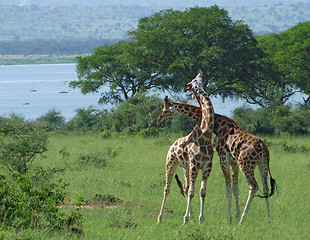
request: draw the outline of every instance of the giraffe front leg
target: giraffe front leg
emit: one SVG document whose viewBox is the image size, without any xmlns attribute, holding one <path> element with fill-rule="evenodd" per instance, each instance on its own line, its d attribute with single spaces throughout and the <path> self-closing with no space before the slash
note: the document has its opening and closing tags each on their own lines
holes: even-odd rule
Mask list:
<svg viewBox="0 0 310 240">
<path fill-rule="evenodd" d="M 206 186 L 207 180 L 209 176 L 212 169 L 212 158 L 211 161 L 208 161 L 204 163 L 203 170 L 201 186 L 200 193 L 201 206 L 200 210 L 199 221 L 200 225 L 204 220 L 204 204 L 206 193 Z"/>
<path fill-rule="evenodd" d="M 166 164 L 166 184 L 164 190 L 164 195 L 160 211 L 158 218 L 158 223 L 161 223 L 163 215 L 164 207 L 166 200 L 170 191 L 170 187 L 172 179 L 174 175 L 177 164 L 177 161 L 173 161 L 171 158 Z"/>
<path fill-rule="evenodd" d="M 189 185 L 189 173 L 188 169 L 184 168 L 183 167 L 184 175 L 184 190 L 186 198 L 186 202 L 188 201 L 188 197 Z M 191 215 L 192 210 L 190 207 L 189 212 L 189 214 L 188 215 L 190 219 Z"/>
<path fill-rule="evenodd" d="M 184 216 L 184 224 L 188 223 L 189 218 L 191 211 L 191 201 L 194 196 L 195 186 L 195 181 L 197 176 L 197 172 L 194 172 L 190 170 L 189 174 L 190 178 L 189 188 L 187 196 L 187 205 L 186 212 Z"/>
</svg>

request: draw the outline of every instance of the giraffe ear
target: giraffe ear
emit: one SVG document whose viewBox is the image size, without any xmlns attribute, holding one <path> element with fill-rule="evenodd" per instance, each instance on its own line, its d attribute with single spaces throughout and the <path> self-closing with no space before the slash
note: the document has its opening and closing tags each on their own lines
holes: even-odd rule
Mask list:
<svg viewBox="0 0 310 240">
<path fill-rule="evenodd" d="M 168 96 L 165 96 L 164 101 L 165 99 L 165 103 L 166 102 L 170 101 L 168 100 Z"/>
<path fill-rule="evenodd" d="M 195 100 L 196 98 L 195 94 L 193 92 L 192 96 L 192 100 Z"/>
</svg>

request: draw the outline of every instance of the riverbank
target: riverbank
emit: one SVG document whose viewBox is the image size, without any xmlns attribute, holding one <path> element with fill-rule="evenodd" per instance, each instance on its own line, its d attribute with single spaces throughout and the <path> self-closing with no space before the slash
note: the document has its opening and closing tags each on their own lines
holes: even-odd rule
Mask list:
<svg viewBox="0 0 310 240">
<path fill-rule="evenodd" d="M 15 65 L 36 64 L 61 64 L 72 63 L 76 63 L 76 59 L 77 55 L 58 55 L 48 54 L 46 55 L 0 55 L 0 65 Z"/>
</svg>

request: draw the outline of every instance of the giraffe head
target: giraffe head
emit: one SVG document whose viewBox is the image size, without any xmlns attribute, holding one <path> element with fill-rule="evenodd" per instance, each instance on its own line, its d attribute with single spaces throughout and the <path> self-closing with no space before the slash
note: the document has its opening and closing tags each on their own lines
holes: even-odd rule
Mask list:
<svg viewBox="0 0 310 240">
<path fill-rule="evenodd" d="M 157 120 L 157 125 L 161 124 L 163 121 L 169 118 L 173 115 L 175 114 L 176 110 L 174 105 L 168 100 L 168 96 L 166 96 L 164 100 L 166 100 L 165 101 L 162 107 L 161 112 L 158 117 Z"/>
<path fill-rule="evenodd" d="M 190 90 L 194 92 L 194 93 L 198 91 L 199 89 L 203 89 L 203 83 L 201 74 L 199 73 L 194 79 L 185 85 L 186 86 L 186 90 L 184 91 L 188 91 Z"/>
</svg>

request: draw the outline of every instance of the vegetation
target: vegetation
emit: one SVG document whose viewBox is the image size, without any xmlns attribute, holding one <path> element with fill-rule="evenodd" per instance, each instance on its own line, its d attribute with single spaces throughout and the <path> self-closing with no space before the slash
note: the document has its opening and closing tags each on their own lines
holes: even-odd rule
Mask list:
<svg viewBox="0 0 310 240">
<path fill-rule="evenodd" d="M 66 188 L 67 194 L 60 210 L 69 211 L 80 205 L 80 212 L 83 217 L 83 232 L 72 235 L 72 231 L 50 230 L 33 230 L 25 229 L 20 231 L 2 230 L 1 234 L 10 239 L 60 239 L 120 239 L 135 239 L 139 238 L 148 239 L 239 239 L 243 238 L 254 239 L 307 239 L 309 235 L 308 223 L 310 219 L 307 209 L 307 199 L 309 199 L 309 191 L 305 191 L 305 182 L 309 182 L 310 163 L 307 157 L 309 153 L 310 141 L 308 137 L 296 137 L 264 138 L 271 152 L 271 166 L 273 177 L 278 181 L 279 191 L 270 199 L 272 222 L 267 221 L 265 209 L 265 201 L 258 198 L 254 200 L 245 223 L 240 226 L 235 219 L 231 225 L 226 219 L 226 199 L 224 179 L 219 166 L 217 153 L 214 157 L 214 166 L 207 185 L 206 212 L 206 221 L 201 226 L 197 222 L 199 207 L 199 187 L 197 182 L 196 194 L 193 201 L 193 218 L 186 227 L 181 223 L 186 204 L 178 189 L 177 184 L 172 184 L 172 189 L 167 201 L 167 207 L 162 224 L 157 226 L 157 218 L 163 195 L 165 157 L 169 147 L 180 135 L 176 134 L 144 138 L 136 136 L 132 137 L 118 135 L 107 139 L 95 134 L 85 133 L 81 134 L 61 132 L 55 132 L 50 137 L 50 146 L 44 159 L 36 159 L 32 166 L 44 168 L 51 167 L 60 169 L 68 166 L 64 171 L 56 173 L 55 177 L 61 177 L 63 181 L 69 184 Z M 247 184 L 242 176 L 240 176 L 240 199 L 241 207 L 245 204 L 248 192 Z M 105 158 L 105 164 L 93 164 L 90 159 L 98 159 L 99 155 Z M 81 164 L 81 156 L 88 156 L 88 164 Z M 178 168 L 178 172 L 182 177 L 182 171 Z"/>
<path fill-rule="evenodd" d="M 73 1 L 20 1 L 18 0 L 10 1 L 0 0 L 1 14 L 0 18 L 2 25 L 0 29 L 0 55 L 54 55 L 71 55 L 90 54 L 95 47 L 101 46 L 112 41 L 114 43 L 119 40 L 124 40 L 128 38 L 126 32 L 136 28 L 140 18 L 151 15 L 160 10 L 165 9 L 172 8 L 176 10 L 183 10 L 188 7 L 197 6 L 197 1 L 156 1 L 156 4 L 152 1 L 116 1 L 103 3 L 99 1 L 79 1 L 78 3 Z M 297 2 L 288 0 L 275 2 L 265 1 L 261 1 L 255 4 L 260 6 L 251 6 L 251 3 L 242 1 L 227 2 L 219 1 L 217 4 L 226 9 L 233 20 L 242 20 L 249 25 L 256 35 L 273 32 L 278 33 L 284 31 L 300 22 L 309 21 L 310 7 L 308 2 L 299 1 Z M 16 61 L 8 61 L 4 64 L 16 64 Z"/>
<path fill-rule="evenodd" d="M 310 59 L 308 50 L 310 47 L 309 37 L 310 39 L 310 22 L 303 22 L 279 34 L 268 34 L 260 36 L 258 40 L 270 59 L 269 62 L 273 62 L 275 64 L 273 71 L 278 71 L 280 74 L 280 86 L 277 86 L 279 90 L 275 92 L 269 97 L 275 99 L 274 102 L 278 101 L 282 105 L 293 95 L 298 92 L 308 95 L 308 98 L 304 99 L 304 104 L 309 104 L 310 100 L 309 95 L 309 82 L 310 72 L 308 67 Z M 273 85 L 270 81 L 268 85 Z"/>
<path fill-rule="evenodd" d="M 82 216 L 77 210 L 70 213 L 62 212 L 59 208 L 65 197 L 65 189 L 67 185 L 59 178 L 53 180 L 53 174 L 59 170 L 55 168 L 40 168 L 42 167 L 32 168 L 31 166 L 34 160 L 41 156 L 47 149 L 47 134 L 41 124 L 25 122 L 18 118 L 6 119 L 2 118 L 0 122 L 0 141 L 1 145 L 0 150 L 0 164 L 1 168 L 0 177 L 0 210 L 1 222 L 0 229 L 3 230 L 1 238 L 5 238 L 5 231 L 15 229 L 17 233 L 21 232 L 25 229 L 37 230 L 40 229 L 72 229 L 77 223 L 79 231 L 82 226 Z M 6 170 L 2 169 L 5 165 Z"/>
<path fill-rule="evenodd" d="M 310 221 L 308 207 L 309 191 L 305 190 L 305 184 L 309 182 L 310 163 L 308 156 L 310 151 L 309 94 L 309 53 L 309 22 L 301 23 L 282 33 L 264 35 L 256 39 L 249 27 L 241 22 L 232 20 L 226 10 L 214 6 L 209 8 L 193 8 L 183 11 L 165 10 L 140 19 L 136 30 L 130 32 L 131 40 L 96 48 L 93 55 L 77 57 L 79 80 L 71 82 L 71 87 L 79 87 L 84 94 L 100 91 L 103 86 L 108 86 L 110 92 L 104 92 L 101 101 L 105 102 L 111 99 L 119 103 L 117 108 L 100 110 L 92 108 L 78 109 L 75 117 L 67 123 L 57 110 L 50 111 L 33 122 L 29 122 L 15 115 L 0 120 L 0 239 L 225 239 L 308 239 L 310 233 L 308 227 Z M 272 174 L 279 184 L 279 193 L 271 198 L 272 222 L 266 221 L 265 202 L 259 199 L 254 200 L 245 223 L 241 225 L 235 220 L 229 225 L 226 216 L 226 204 L 224 181 L 219 165 L 214 164 L 208 186 L 206 204 L 206 222 L 199 226 L 195 217 L 199 207 L 198 187 L 193 202 L 194 217 L 187 226 L 181 225 L 185 207 L 185 200 L 179 193 L 177 185 L 173 185 L 165 208 L 164 224 L 157 225 L 157 216 L 162 198 L 165 180 L 164 167 L 167 150 L 174 141 L 192 130 L 195 124 L 193 120 L 181 115 L 176 115 L 161 126 L 156 126 L 155 121 L 163 101 L 157 96 L 146 94 L 153 89 L 169 89 L 180 90 L 186 80 L 190 79 L 199 71 L 204 73 L 208 83 L 208 90 L 223 97 L 238 96 L 262 106 L 256 110 L 244 107 L 234 110 L 234 120 L 246 130 L 262 137 L 270 149 Z M 53 7 L 35 5 L 18 7 L 6 5 L 8 9 L 12 7 L 14 13 L 21 14 L 44 10 L 47 17 L 54 11 Z M 285 104 L 296 91 L 306 94 L 304 102 L 294 107 Z M 248 190 L 246 182 L 240 176 L 240 192 L 241 208 L 245 203 Z M 75 32 L 71 25 L 64 24 L 61 29 L 71 37 Z M 65 17 L 72 9 L 68 7 L 56 7 Z M 215 154 L 214 162 L 220 161 Z M 51 34 L 47 31 L 41 34 Z"/>
<path fill-rule="evenodd" d="M 70 86 L 80 88 L 83 94 L 101 91 L 104 86 L 100 102 L 119 102 L 127 99 L 137 94 L 142 94 L 152 89 L 181 91 L 185 83 L 199 72 L 202 72 L 206 81 L 207 91 L 210 95 L 220 96 L 224 99 L 238 97 L 245 99 L 248 103 L 255 104 L 274 112 L 277 107 L 282 106 L 297 92 L 308 95 L 303 104 L 307 105 L 310 101 L 308 80 L 310 72 L 308 67 L 309 63 L 309 22 L 303 22 L 279 34 L 267 34 L 255 38 L 248 26 L 239 21 L 232 21 L 227 11 L 216 6 L 208 8 L 191 8 L 184 11 L 165 10 L 139 20 L 137 29 L 129 32 L 130 40 L 109 46 L 105 46 L 95 49 L 95 54 L 77 57 L 78 80 L 70 82 Z M 197 20 L 193 21 L 197 16 L 201 16 Z"/>
<path fill-rule="evenodd" d="M 11 172 L 16 171 L 22 174 L 26 174 L 28 170 L 29 166 L 33 161 L 37 155 L 44 153 L 47 149 L 47 136 L 44 130 L 41 125 L 24 122 L 18 119 L 9 119 L 7 120 L 2 120 L 1 128 L 0 143 L 0 157 L 1 155 L 0 163 L 7 167 Z"/>
<path fill-rule="evenodd" d="M 71 86 L 81 88 L 82 93 L 94 92 L 104 86 L 109 88 L 103 94 L 103 101 L 110 99 L 127 100 L 129 91 L 132 95 L 154 89 L 171 89 L 180 91 L 188 81 L 199 72 L 203 73 L 210 92 L 225 97 L 243 93 L 245 84 L 250 88 L 262 77 L 270 78 L 261 71 L 260 62 L 263 51 L 258 47 L 257 42 L 248 26 L 241 23 L 232 21 L 228 16 L 228 12 L 215 6 L 208 8 L 193 8 L 183 11 L 168 10 L 159 12 L 149 17 L 141 18 L 136 30 L 130 32 L 131 40 L 114 45 L 97 48 L 93 55 L 78 58 L 77 64 L 79 80 L 70 82 Z"/>
</svg>

